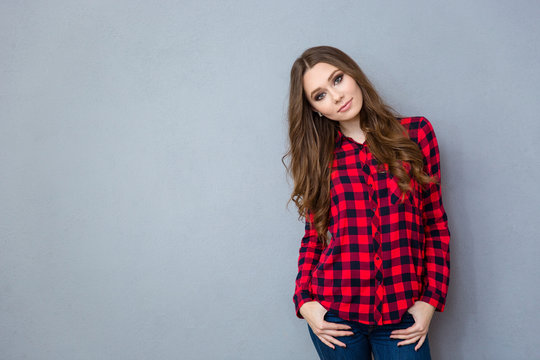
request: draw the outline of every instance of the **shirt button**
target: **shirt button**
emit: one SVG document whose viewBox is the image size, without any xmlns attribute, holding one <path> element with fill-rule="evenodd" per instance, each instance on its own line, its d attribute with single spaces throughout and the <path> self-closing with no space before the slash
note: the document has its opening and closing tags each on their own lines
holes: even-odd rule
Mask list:
<svg viewBox="0 0 540 360">
<path fill-rule="evenodd" d="M 378 256 L 376 256 L 375 259 L 378 260 L 381 258 Z"/>
</svg>

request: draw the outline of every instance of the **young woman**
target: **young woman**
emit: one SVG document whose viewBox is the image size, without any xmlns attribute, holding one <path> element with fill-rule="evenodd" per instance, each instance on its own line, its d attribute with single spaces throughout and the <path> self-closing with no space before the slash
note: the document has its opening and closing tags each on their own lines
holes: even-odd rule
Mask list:
<svg viewBox="0 0 540 360">
<path fill-rule="evenodd" d="M 298 209 L 300 219 L 305 218 L 305 231 L 299 251 L 298 268 L 293 299 L 297 317 L 306 320 L 311 338 L 321 359 L 371 359 L 372 353 L 375 359 L 430 359 L 428 330 L 434 311 L 444 311 L 450 272 L 449 231 L 441 194 L 439 150 L 433 127 L 424 116 L 402 117 L 384 103 L 359 67 L 348 55 L 333 47 L 321 46 L 308 49 L 294 62 L 291 71 L 288 115 L 290 148 L 284 157 L 291 156 L 287 170 L 295 182 L 291 197 Z"/>
</svg>

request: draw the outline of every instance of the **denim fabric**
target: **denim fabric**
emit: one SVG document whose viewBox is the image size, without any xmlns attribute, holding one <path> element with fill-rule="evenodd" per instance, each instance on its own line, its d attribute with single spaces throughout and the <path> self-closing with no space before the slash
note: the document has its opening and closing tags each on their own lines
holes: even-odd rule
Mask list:
<svg viewBox="0 0 540 360">
<path fill-rule="evenodd" d="M 389 337 L 391 332 L 396 329 L 404 329 L 413 325 L 415 321 L 412 315 L 407 311 L 399 324 L 378 325 L 367 325 L 339 318 L 335 313 L 329 311 L 325 315 L 324 319 L 329 322 L 345 324 L 351 326 L 354 335 L 337 337 L 335 338 L 346 344 L 346 348 L 336 345 L 334 349 L 323 343 L 313 332 L 308 324 L 309 333 L 321 360 L 330 360 L 337 359 L 346 360 L 350 359 L 359 360 L 372 360 L 371 353 L 376 360 L 431 360 L 428 339 L 428 335 L 422 345 L 416 352 L 414 349 L 418 342 L 397 347 L 397 343 L 404 340 L 398 339 L 393 339 Z"/>
</svg>

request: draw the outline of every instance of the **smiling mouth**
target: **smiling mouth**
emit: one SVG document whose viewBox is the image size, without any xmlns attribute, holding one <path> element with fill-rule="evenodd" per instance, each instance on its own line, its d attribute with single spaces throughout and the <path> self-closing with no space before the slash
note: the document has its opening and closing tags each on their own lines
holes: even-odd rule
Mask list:
<svg viewBox="0 0 540 360">
<path fill-rule="evenodd" d="M 337 111 L 340 112 L 345 109 L 349 109 L 347 108 L 349 107 L 352 100 L 352 98 Z"/>
</svg>

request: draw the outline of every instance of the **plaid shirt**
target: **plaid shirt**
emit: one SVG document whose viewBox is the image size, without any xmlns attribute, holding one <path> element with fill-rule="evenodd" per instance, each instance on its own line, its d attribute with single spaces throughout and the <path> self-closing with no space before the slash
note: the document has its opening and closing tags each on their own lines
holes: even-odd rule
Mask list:
<svg viewBox="0 0 540 360">
<path fill-rule="evenodd" d="M 398 323 L 405 312 L 418 299 L 434 306 L 437 311 L 443 312 L 449 282 L 450 262 L 449 242 L 450 238 L 446 214 L 443 207 L 440 184 L 431 184 L 424 190 L 413 178 L 410 183 L 414 190 L 406 192 L 405 203 L 400 203 L 401 192 L 395 179 L 388 170 L 388 165 L 383 163 L 384 169 L 377 172 L 377 162 L 370 152 L 367 143 L 360 144 L 338 131 L 331 174 L 331 202 L 329 230 L 332 238 L 328 247 L 317 242 L 317 231 L 309 225 L 314 219 L 308 210 L 305 226 L 305 234 L 301 241 L 298 262 L 298 272 L 293 299 L 297 317 L 302 319 L 299 309 L 306 302 L 315 300 L 344 319 L 374 325 Z M 409 117 L 399 119 L 408 132 L 410 138 L 417 143 L 424 157 L 424 169 L 428 175 L 433 175 L 440 179 L 440 161 L 437 141 L 431 123 L 424 117 Z M 410 169 L 409 164 L 404 162 L 406 169 Z"/>
</svg>

